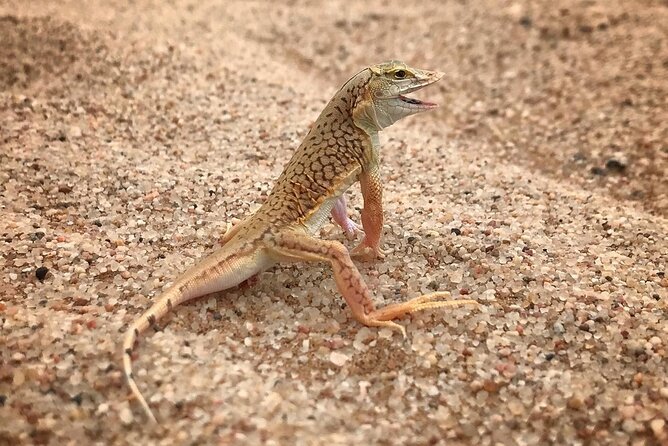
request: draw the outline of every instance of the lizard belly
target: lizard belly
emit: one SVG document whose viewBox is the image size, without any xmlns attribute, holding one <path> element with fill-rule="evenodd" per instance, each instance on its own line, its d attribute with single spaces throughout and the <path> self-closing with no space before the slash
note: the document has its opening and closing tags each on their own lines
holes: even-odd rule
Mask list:
<svg viewBox="0 0 668 446">
<path fill-rule="evenodd" d="M 305 221 L 304 224 L 310 233 L 315 234 L 329 219 L 333 208 L 336 202 L 339 198 L 357 179 L 357 171 L 354 171 L 337 184 L 334 187 L 328 197 L 319 205 L 315 211 L 311 213 Z"/>
<path fill-rule="evenodd" d="M 336 201 L 340 195 L 326 199 L 310 217 L 306 220 L 305 225 L 311 234 L 315 234 L 328 220 L 332 209 Z"/>
<path fill-rule="evenodd" d="M 255 275 L 271 267 L 275 262 L 262 250 L 251 255 L 241 256 L 231 258 L 223 262 L 218 262 L 214 255 L 207 261 L 203 263 L 200 274 L 193 282 L 188 292 L 192 297 L 201 296 L 231 288 L 236 286 Z"/>
</svg>

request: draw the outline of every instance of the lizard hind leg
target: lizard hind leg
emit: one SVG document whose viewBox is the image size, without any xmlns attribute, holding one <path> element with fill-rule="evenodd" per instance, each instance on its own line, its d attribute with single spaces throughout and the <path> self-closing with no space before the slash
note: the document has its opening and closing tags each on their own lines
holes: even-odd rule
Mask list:
<svg viewBox="0 0 668 446">
<path fill-rule="evenodd" d="M 448 293 L 440 292 L 423 295 L 405 302 L 390 305 L 376 309 L 373 303 L 371 292 L 351 259 L 347 249 L 339 242 L 318 239 L 300 231 L 288 231 L 274 235 L 268 247 L 279 260 L 302 260 L 330 262 L 337 286 L 351 310 L 356 320 L 365 325 L 379 327 L 387 327 L 400 331 L 406 337 L 405 327 L 392 321 L 404 315 L 424 310 L 478 303 L 472 300 L 451 300 L 447 301 L 439 300 L 451 295 Z"/>
<path fill-rule="evenodd" d="M 347 201 L 345 195 L 341 195 L 335 202 L 332 208 L 331 213 L 332 217 L 336 224 L 340 226 L 347 238 L 350 240 L 354 239 L 356 234 L 359 233 L 364 234 L 363 230 L 352 220 L 349 218 L 347 210 Z"/>
</svg>

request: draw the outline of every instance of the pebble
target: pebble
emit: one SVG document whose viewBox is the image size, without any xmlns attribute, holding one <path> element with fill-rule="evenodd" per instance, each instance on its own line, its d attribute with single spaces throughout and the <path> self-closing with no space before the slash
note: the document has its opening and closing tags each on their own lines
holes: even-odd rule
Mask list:
<svg viewBox="0 0 668 446">
<path fill-rule="evenodd" d="M 77 139 L 81 137 L 83 133 L 80 127 L 76 126 L 70 126 L 68 134 L 69 138 L 73 139 Z"/>
<path fill-rule="evenodd" d="M 345 354 L 338 351 L 332 351 L 329 358 L 331 363 L 339 367 L 343 366 L 346 362 L 350 359 L 349 356 Z"/>
<path fill-rule="evenodd" d="M 108 403 L 100 403 L 102 404 L 98 405 L 96 412 L 98 414 L 106 414 L 108 411 L 110 407 Z"/>
<path fill-rule="evenodd" d="M 13 379 L 12 383 L 14 387 L 19 387 L 23 385 L 25 381 L 25 375 L 22 370 L 16 370 L 13 375 Z"/>
<path fill-rule="evenodd" d="M 131 410 L 128 405 L 124 405 L 121 409 L 119 413 L 119 417 L 121 421 L 124 425 L 131 425 L 134 419 L 133 414 Z"/>
<path fill-rule="evenodd" d="M 43 267 L 39 267 L 35 270 L 35 274 L 38 280 L 42 282 L 43 282 L 48 272 L 49 271 L 47 267 L 45 267 L 41 266 Z"/>
<path fill-rule="evenodd" d="M 663 398 L 668 400 L 668 387 L 662 387 L 659 391 L 659 393 Z"/>
<path fill-rule="evenodd" d="M 650 427 L 656 439 L 661 440 L 665 440 L 668 438 L 668 434 L 665 429 L 666 423 L 665 419 L 656 418 L 658 419 L 653 419 L 650 423 Z"/>
</svg>

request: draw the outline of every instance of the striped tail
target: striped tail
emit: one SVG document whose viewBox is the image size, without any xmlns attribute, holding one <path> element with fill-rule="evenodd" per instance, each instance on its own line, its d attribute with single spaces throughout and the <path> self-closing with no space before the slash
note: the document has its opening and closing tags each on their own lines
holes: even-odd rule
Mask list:
<svg viewBox="0 0 668 446">
<path fill-rule="evenodd" d="M 253 243 L 241 243 L 237 244 L 230 242 L 221 249 L 196 265 L 177 280 L 171 288 L 164 292 L 152 306 L 129 326 L 123 341 L 123 366 L 127 382 L 134 396 L 140 403 L 151 421 L 157 421 L 146 401 L 139 390 L 132 373 L 132 354 L 135 343 L 140 334 L 167 314 L 176 306 L 195 298 L 234 287 L 272 265 L 273 261 L 267 257 L 259 246 Z"/>
<path fill-rule="evenodd" d="M 175 285 L 166 291 L 151 308 L 143 314 L 130 325 L 125 335 L 123 343 L 123 361 L 125 377 L 134 397 L 137 399 L 152 422 L 157 423 L 157 421 L 146 401 L 139 389 L 134 379 L 132 371 L 132 354 L 135 343 L 140 334 L 153 325 L 160 319 L 170 312 L 173 307 L 185 302 L 195 296 L 189 296 L 179 291 L 180 287 Z"/>
</svg>

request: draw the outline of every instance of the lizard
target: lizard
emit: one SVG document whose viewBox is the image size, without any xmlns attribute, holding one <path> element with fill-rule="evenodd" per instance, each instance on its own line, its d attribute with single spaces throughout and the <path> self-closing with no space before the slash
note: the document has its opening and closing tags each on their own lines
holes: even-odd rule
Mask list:
<svg viewBox="0 0 668 446">
<path fill-rule="evenodd" d="M 382 186 L 379 170 L 380 145 L 379 132 L 402 118 L 436 108 L 437 104 L 406 96 L 441 79 L 444 73 L 413 68 L 400 61 L 389 61 L 364 68 L 347 81 L 327 104 L 278 178 L 272 190 L 258 210 L 229 229 L 220 240 L 221 247 L 174 281 L 140 317 L 130 324 L 123 338 L 123 366 L 125 377 L 132 394 L 152 422 L 158 422 L 140 391 L 132 374 L 132 353 L 139 335 L 180 304 L 195 298 L 234 287 L 278 263 L 301 261 L 326 262 L 331 265 L 336 285 L 356 320 L 367 326 L 393 328 L 406 336 L 405 327 L 393 321 L 404 315 L 423 310 L 478 303 L 471 299 L 447 300 L 449 292 L 435 292 L 379 308 L 374 305 L 371 292 L 351 258 L 365 261 L 383 258 L 386 254 L 380 242 L 383 223 Z M 364 235 L 359 243 L 351 252 L 339 241 L 316 238 L 315 234 L 330 216 L 349 235 L 359 232 Z M 344 192 L 356 182 L 360 183 L 363 201 L 361 213 L 362 230 L 348 217 Z"/>
</svg>

